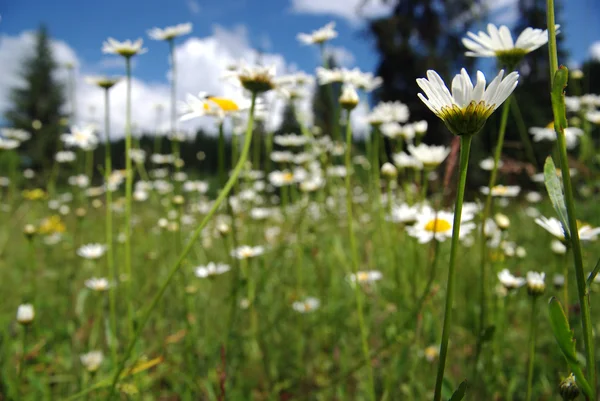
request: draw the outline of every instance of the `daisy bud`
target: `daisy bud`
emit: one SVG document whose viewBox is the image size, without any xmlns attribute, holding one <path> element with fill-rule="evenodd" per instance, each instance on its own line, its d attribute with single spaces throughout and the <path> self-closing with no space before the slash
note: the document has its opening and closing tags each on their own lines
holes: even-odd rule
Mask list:
<svg viewBox="0 0 600 401">
<path fill-rule="evenodd" d="M 577 385 L 575 376 L 571 373 L 566 379 L 562 381 L 559 387 L 559 392 L 562 397 L 563 401 L 570 401 L 576 399 L 579 395 L 580 391 Z"/>
<path fill-rule="evenodd" d="M 545 273 L 541 273 L 529 271 L 526 276 L 528 293 L 532 296 L 538 296 L 543 294 L 545 290 L 545 282 L 544 284 L 545 277 Z"/>
<path fill-rule="evenodd" d="M 584 74 L 582 70 L 578 69 L 573 69 L 575 70 L 570 71 L 570 77 L 573 79 L 578 80 L 583 78 L 584 76 Z"/>
<path fill-rule="evenodd" d="M 563 275 L 559 274 L 555 274 L 553 278 L 553 284 L 556 289 L 559 289 L 563 287 L 565 282 L 565 278 Z"/>
<path fill-rule="evenodd" d="M 398 173 L 396 167 L 390 163 L 386 161 L 381 168 L 381 174 L 385 177 L 389 179 L 392 179 L 396 177 Z"/>
<path fill-rule="evenodd" d="M 230 230 L 230 226 L 228 224 L 224 223 L 220 223 L 217 225 L 217 229 L 219 233 L 221 236 L 225 236 L 229 234 Z"/>
<path fill-rule="evenodd" d="M 503 230 L 507 230 L 510 226 L 510 222 L 509 218 L 505 215 L 500 213 L 497 213 L 494 217 L 495 222 L 499 229 Z"/>
<path fill-rule="evenodd" d="M 342 93 L 339 99 L 340 105 L 343 108 L 347 110 L 351 110 L 355 108 L 358 104 L 360 99 L 357 92 L 353 85 L 349 84 L 344 84 L 342 89 Z"/>
<path fill-rule="evenodd" d="M 30 224 L 26 224 L 23 229 L 23 233 L 24 233 L 28 240 L 31 240 L 36 233 L 36 228 L 34 225 Z"/>
<path fill-rule="evenodd" d="M 22 325 L 28 325 L 32 323 L 34 319 L 35 315 L 35 313 L 33 305 L 29 304 L 23 304 L 18 307 L 17 314 L 16 319 L 17 317 L 17 322 L 21 324 Z"/>
<path fill-rule="evenodd" d="M 174 166 L 177 168 L 183 168 L 185 164 L 184 160 L 182 159 L 178 159 L 174 161 Z"/>
<path fill-rule="evenodd" d="M 180 195 L 175 195 L 172 199 L 172 203 L 177 206 L 183 205 L 185 201 L 184 197 Z"/>
<path fill-rule="evenodd" d="M 96 209 L 98 209 L 102 207 L 103 206 L 103 202 L 99 199 L 94 199 L 91 204 L 92 204 L 92 208 L 93 207 Z"/>
</svg>

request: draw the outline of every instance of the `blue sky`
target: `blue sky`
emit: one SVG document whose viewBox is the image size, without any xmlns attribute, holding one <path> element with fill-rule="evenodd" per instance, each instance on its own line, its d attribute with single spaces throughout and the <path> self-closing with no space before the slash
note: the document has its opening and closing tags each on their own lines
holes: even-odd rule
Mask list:
<svg viewBox="0 0 600 401">
<path fill-rule="evenodd" d="M 196 0 L 115 0 L 93 1 L 69 0 L 21 0 L 5 4 L 0 29 L 6 34 L 12 35 L 35 28 L 40 22 L 45 22 L 54 37 L 68 43 L 86 63 L 100 65 L 103 58 L 100 49 L 103 40 L 109 35 L 119 39 L 145 37 L 146 29 L 156 26 L 161 27 L 187 21 L 194 23 L 194 36 L 211 36 L 215 23 L 230 29 L 241 26 L 246 28 L 249 41 L 252 46 L 283 55 L 286 59 L 295 63 L 303 70 L 311 71 L 318 60 L 314 49 L 299 45 L 295 38 L 298 32 L 309 31 L 322 25 L 333 19 L 338 22 L 337 27 L 340 34 L 334 44 L 348 50 L 353 56 L 349 61 L 363 69 L 372 70 L 377 63 L 377 57 L 370 42 L 364 35 L 364 26 L 344 18 L 340 13 L 352 12 L 335 10 L 340 0 L 328 1 L 333 5 L 320 7 L 314 2 L 298 0 L 225 0 L 220 1 Z M 600 40 L 600 25 L 596 22 L 600 13 L 600 0 L 567 0 L 565 7 L 565 30 L 568 46 L 575 60 L 580 60 L 585 57 L 592 42 Z M 165 77 L 164 58 L 165 48 L 162 44 L 146 41 L 150 51 L 138 65 L 136 73 L 147 79 L 159 80 Z M 348 1 L 346 9 L 352 9 L 352 1 Z"/>
<path fill-rule="evenodd" d="M 268 60 L 284 71 L 298 69 L 311 73 L 320 62 L 317 49 L 299 44 L 295 36 L 300 32 L 310 32 L 333 20 L 340 35 L 331 43 L 348 67 L 358 67 L 365 71 L 374 71 L 378 61 L 373 44 L 366 34 L 364 22 L 354 11 L 361 0 L 110 0 L 97 1 L 77 0 L 20 0 L 7 2 L 0 11 L 0 114 L 7 106 L 8 92 L 18 78 L 19 61 L 33 41 L 31 35 L 24 32 L 35 30 L 42 21 L 47 25 L 55 42 L 55 56 L 62 62 L 73 60 L 77 62 L 77 106 L 86 119 L 94 119 L 102 105 L 101 94 L 85 84 L 83 77 L 89 74 L 123 74 L 123 63 L 118 57 L 102 55 L 102 42 L 110 35 L 118 40 L 143 38 L 149 52 L 135 59 L 134 74 L 138 80 L 134 85 L 134 120 L 144 129 L 155 126 L 156 118 L 149 111 L 156 104 L 168 102 L 168 78 L 167 47 L 165 43 L 149 40 L 146 33 L 152 26 L 163 27 L 184 22 L 193 22 L 193 35 L 178 39 L 177 60 L 182 66 L 178 67 L 179 100 L 187 93 L 223 91 L 219 78 L 226 65 L 241 58 L 256 58 L 255 49 L 260 49 L 268 53 Z M 562 62 L 580 62 L 588 57 L 594 42 L 600 59 L 600 24 L 596 23 L 600 12 L 600 0 L 564 0 L 564 31 L 572 59 Z M 486 0 L 493 11 L 489 22 L 508 23 L 516 17 L 516 0 Z M 368 17 L 387 15 L 390 8 L 379 0 L 372 0 L 362 13 Z M 121 105 L 115 104 L 115 124 L 120 125 L 118 109 Z M 119 91 L 125 90 L 117 85 L 113 91 L 120 98 Z"/>
</svg>

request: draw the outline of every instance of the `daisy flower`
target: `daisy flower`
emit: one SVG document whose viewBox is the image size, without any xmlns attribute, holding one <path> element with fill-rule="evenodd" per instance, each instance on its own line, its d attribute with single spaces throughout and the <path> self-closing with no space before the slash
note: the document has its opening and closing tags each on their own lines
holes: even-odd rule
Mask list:
<svg viewBox="0 0 600 401">
<path fill-rule="evenodd" d="M 110 285 L 108 279 L 104 278 L 98 278 L 92 277 L 92 278 L 85 281 L 85 286 L 90 289 L 94 291 L 101 292 L 103 292 L 109 289 Z"/>
<path fill-rule="evenodd" d="M 424 144 L 422 143 L 417 146 L 411 145 L 413 144 L 408 145 L 408 149 L 409 153 L 425 167 L 431 169 L 435 168 L 441 164 L 446 158 L 450 152 L 450 148 L 443 146 L 436 146 Z"/>
<path fill-rule="evenodd" d="M 187 34 L 191 33 L 192 29 L 192 24 L 188 22 L 189 23 L 184 23 L 173 26 L 170 26 L 163 29 L 155 27 L 151 29 L 147 32 L 150 38 L 156 40 L 164 40 L 168 41 Z"/>
<path fill-rule="evenodd" d="M 104 89 L 109 89 L 117 83 L 118 83 L 120 79 L 119 77 L 97 76 L 88 76 L 84 79 L 88 84 L 97 86 Z"/>
<path fill-rule="evenodd" d="M 517 289 L 521 287 L 526 284 L 527 280 L 521 277 L 517 277 L 512 275 L 508 269 L 504 269 L 498 273 L 498 278 L 501 284 L 508 290 Z"/>
<path fill-rule="evenodd" d="M 565 232 L 562 223 L 557 219 L 553 217 L 547 218 L 543 216 L 535 219 L 535 223 L 542 227 L 556 238 L 564 243 L 565 241 Z M 577 224 L 579 237 L 581 241 L 596 241 L 600 233 L 600 227 L 595 228 L 588 224 L 578 221 Z"/>
<path fill-rule="evenodd" d="M 492 171 L 494 167 L 494 160 L 491 156 L 487 158 L 480 161 L 479 166 L 482 170 L 488 171 Z M 498 160 L 498 168 L 502 168 L 503 164 L 502 160 Z"/>
<path fill-rule="evenodd" d="M 407 228 L 407 233 L 411 236 L 417 239 L 419 243 L 424 244 L 429 242 L 434 239 L 441 242 L 452 237 L 454 213 L 443 211 L 436 211 L 430 208 L 423 208 L 417 216 L 416 222 L 411 226 Z M 460 230 L 460 238 L 465 238 L 475 228 L 475 224 L 471 222 L 466 222 L 462 220 Z"/>
<path fill-rule="evenodd" d="M 80 360 L 82 364 L 88 372 L 95 372 L 98 370 L 104 359 L 103 351 L 90 351 L 90 352 L 80 355 Z"/>
<path fill-rule="evenodd" d="M 294 147 L 301 146 L 305 145 L 308 141 L 307 137 L 302 135 L 288 134 L 282 135 L 277 135 L 273 137 L 274 143 L 280 146 L 287 147 Z"/>
<path fill-rule="evenodd" d="M 545 288 L 545 273 L 541 273 L 531 271 L 526 274 L 526 282 L 529 295 L 535 296 L 540 295 L 544 292 Z"/>
<path fill-rule="evenodd" d="M 34 308 L 32 304 L 22 304 L 18 306 L 16 318 L 18 323 L 25 325 L 32 323 L 35 317 L 35 312 Z"/>
<path fill-rule="evenodd" d="M 533 142 L 540 142 L 545 140 L 550 141 L 556 141 L 557 139 L 556 132 L 552 123 L 545 127 L 530 127 L 529 132 L 533 137 Z M 579 128 L 575 127 L 567 127 L 564 131 L 565 135 L 566 143 L 568 149 L 572 149 L 576 147 L 579 139 L 579 137 L 583 135 L 583 131 Z"/>
<path fill-rule="evenodd" d="M 360 99 L 353 84 L 345 83 L 343 85 L 341 94 L 339 98 L 339 102 L 341 107 L 346 110 L 351 110 L 355 108 L 359 103 Z"/>
<path fill-rule="evenodd" d="M 331 22 L 326 25 L 316 30 L 309 34 L 305 33 L 298 33 L 297 38 L 301 43 L 309 45 L 312 44 L 318 44 L 320 45 L 338 36 L 338 34 L 335 30 L 335 22 Z"/>
<path fill-rule="evenodd" d="M 31 134 L 28 132 L 22 129 L 16 128 L 3 128 L 1 129 L 0 130 L 0 137 L 3 137 L 7 139 L 10 139 L 22 142 L 29 140 L 31 138 Z"/>
<path fill-rule="evenodd" d="M 300 313 L 306 313 L 311 312 L 319 308 L 320 304 L 320 300 L 316 298 L 312 297 L 308 297 L 301 301 L 297 301 L 292 304 L 292 308 L 296 311 Z"/>
<path fill-rule="evenodd" d="M 387 123 L 395 122 L 398 123 L 405 123 L 409 117 L 409 110 L 407 106 L 399 101 L 393 102 L 380 102 L 373 108 L 367 117 L 367 121 L 374 126 L 378 126 Z"/>
<path fill-rule="evenodd" d="M 55 161 L 58 163 L 67 163 L 72 162 L 76 159 L 76 155 L 74 152 L 70 151 L 60 151 L 55 154 Z"/>
<path fill-rule="evenodd" d="M 350 274 L 348 278 L 352 284 L 357 282 L 360 284 L 370 284 L 380 280 L 383 278 L 383 274 L 379 271 L 375 270 L 370 270 L 366 271 L 358 271 L 355 275 L 354 273 Z"/>
<path fill-rule="evenodd" d="M 471 32 L 467 33 L 468 38 L 462 38 L 463 45 L 469 50 L 465 54 L 471 57 L 495 57 L 508 66 L 514 66 L 527 54 L 539 48 L 548 42 L 548 31 L 534 28 L 528 27 L 520 34 L 515 42 L 508 27 L 503 25 L 498 28 L 492 24 L 488 24 L 487 29 L 487 33 L 482 31 L 475 34 Z"/>
<path fill-rule="evenodd" d="M 237 80 L 242 87 L 253 93 L 261 93 L 269 91 L 277 87 L 275 76 L 276 72 L 276 69 L 274 65 L 268 66 L 260 66 L 258 65 L 252 66 L 242 63 L 236 69 L 225 74 L 223 78 L 233 78 Z"/>
<path fill-rule="evenodd" d="M 452 94 L 448 89 L 439 75 L 433 70 L 427 71 L 427 79 L 423 78 L 416 79 L 418 84 L 425 94 L 419 93 L 419 97 L 428 107 L 435 114 L 442 120 L 450 131 L 456 135 L 473 135 L 480 131 L 489 117 L 512 93 L 517 85 L 519 76 L 518 72 L 512 72 L 505 77 L 502 69 L 486 88 L 486 80 L 484 74 L 478 70 L 476 86 L 474 86 L 466 70 L 462 69 L 460 74 L 456 75 L 452 82 Z"/>
<path fill-rule="evenodd" d="M 515 197 L 519 195 L 521 188 L 518 186 L 511 186 L 497 185 L 491 188 L 491 195 L 494 197 Z M 480 192 L 485 195 L 489 195 L 490 191 L 488 187 L 481 187 Z"/>
<path fill-rule="evenodd" d="M 408 168 L 417 169 L 422 169 L 423 167 L 422 163 L 416 158 L 404 152 L 400 152 L 393 155 L 393 161 L 396 166 L 400 169 Z"/>
<path fill-rule="evenodd" d="M 264 253 L 264 247 L 260 246 L 255 246 L 255 247 L 243 245 L 235 249 L 231 253 L 232 256 L 238 259 L 247 259 L 261 255 Z"/>
<path fill-rule="evenodd" d="M 196 277 L 201 278 L 205 278 L 210 277 L 228 272 L 230 270 L 230 266 L 226 264 L 210 262 L 204 266 L 200 266 L 195 269 L 195 273 Z"/>
<path fill-rule="evenodd" d="M 80 247 L 77 251 L 77 255 L 86 259 L 93 260 L 98 259 L 103 256 L 106 250 L 106 246 L 101 244 L 95 243 L 87 244 Z"/>
<path fill-rule="evenodd" d="M 102 52 L 106 54 L 118 54 L 124 57 L 129 58 L 135 55 L 139 54 L 143 54 L 147 52 L 148 49 L 142 48 L 143 42 L 144 41 L 140 38 L 135 41 L 127 40 L 123 42 L 120 42 L 112 38 L 109 38 L 103 43 Z"/>
<path fill-rule="evenodd" d="M 195 118 L 205 116 L 216 116 L 220 118 L 224 118 L 228 114 L 244 109 L 249 108 L 250 105 L 245 101 L 230 99 L 231 98 L 211 96 L 204 92 L 200 92 L 197 97 L 187 93 L 185 102 L 181 101 L 179 103 L 180 115 L 180 121 L 186 121 Z"/>
<path fill-rule="evenodd" d="M 10 150 L 18 148 L 20 146 L 20 142 L 16 140 L 12 139 L 5 138 L 1 136 L 0 137 L 0 150 Z"/>
<path fill-rule="evenodd" d="M 71 132 L 67 134 L 61 136 L 62 141 L 68 146 L 80 148 L 84 150 L 91 150 L 95 148 L 98 143 L 98 137 L 96 136 L 94 127 L 92 125 L 88 125 L 83 127 L 73 126 L 71 128 Z"/>
</svg>

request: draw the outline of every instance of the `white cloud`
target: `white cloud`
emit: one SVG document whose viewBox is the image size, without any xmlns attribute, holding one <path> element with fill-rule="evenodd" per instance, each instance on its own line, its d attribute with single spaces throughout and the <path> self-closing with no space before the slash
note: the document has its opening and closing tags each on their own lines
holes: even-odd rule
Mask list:
<svg viewBox="0 0 600 401">
<path fill-rule="evenodd" d="M 489 19 L 497 25 L 504 24 L 510 26 L 514 24 L 517 20 L 519 16 L 518 0 L 486 0 L 485 4 L 490 13 Z"/>
<path fill-rule="evenodd" d="M 176 47 L 178 100 L 183 100 L 188 93 L 195 94 L 202 91 L 218 96 L 236 97 L 240 95 L 240 89 L 223 81 L 221 77 L 228 67 L 242 60 L 252 63 L 259 61 L 265 65 L 275 65 L 278 74 L 285 74 L 296 70 L 295 64 L 290 63 L 280 54 L 263 53 L 259 55 L 250 45 L 245 27 L 241 26 L 231 29 L 215 26 L 211 36 L 201 38 L 191 37 L 183 41 Z M 118 62 L 111 58 L 101 63 L 88 63 L 78 58 L 74 50 L 62 41 L 52 41 L 55 60 L 60 64 L 71 62 L 76 65 L 76 91 L 77 119 L 79 123 L 94 122 L 103 127 L 104 91 L 85 82 L 85 76 L 99 74 L 106 69 L 106 63 L 118 69 Z M 137 130 L 147 133 L 154 133 L 157 128 L 157 105 L 163 105 L 162 120 L 158 130 L 165 131 L 169 130 L 170 100 L 170 87 L 167 80 L 159 82 L 148 82 L 136 78 L 134 68 L 132 86 L 132 121 Z M 29 31 L 16 36 L 0 36 L 0 63 L 4 72 L 0 75 L 0 115 L 9 107 L 9 93 L 11 88 L 19 84 L 19 71 L 21 60 L 31 51 L 34 41 L 34 34 Z M 123 80 L 110 91 L 111 111 L 111 133 L 114 138 L 124 135 L 125 115 L 126 84 Z M 272 113 L 267 124 L 267 129 L 273 129 L 279 126 L 285 102 L 270 92 L 268 99 Z M 179 128 L 190 132 L 200 127 L 214 133 L 216 129 L 213 119 L 202 118 L 179 124 Z M 67 79 L 66 70 L 62 69 L 56 77 L 64 83 Z M 309 110 L 311 95 L 300 107 L 304 113 Z M 166 51 L 165 54 L 165 74 L 167 78 L 170 74 Z M 144 54 L 133 59 L 137 63 L 144 63 Z M 346 53 L 344 57 L 348 60 L 350 56 Z M 356 115 L 364 113 L 356 111 Z"/>
<path fill-rule="evenodd" d="M 593 42 L 589 49 L 589 54 L 592 60 L 594 60 L 600 62 L 600 41 Z"/>
<path fill-rule="evenodd" d="M 363 18 L 374 18 L 389 15 L 393 9 L 391 2 L 385 3 L 381 0 L 369 0 L 366 4 L 364 0 L 292 0 L 292 11 L 298 13 L 321 15 L 328 15 L 343 18 L 354 24 L 360 23 Z"/>
</svg>

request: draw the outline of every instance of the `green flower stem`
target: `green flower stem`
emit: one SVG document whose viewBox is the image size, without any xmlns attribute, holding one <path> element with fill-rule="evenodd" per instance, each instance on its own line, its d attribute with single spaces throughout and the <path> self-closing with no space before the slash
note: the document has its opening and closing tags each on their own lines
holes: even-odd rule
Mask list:
<svg viewBox="0 0 600 401">
<path fill-rule="evenodd" d="M 332 134 L 333 139 L 342 139 L 339 122 L 340 118 L 340 111 L 338 102 L 334 95 L 333 88 L 333 84 L 331 83 L 326 85 L 327 89 L 328 96 L 331 104 L 331 110 L 333 110 L 331 125 L 333 131 Z M 323 68 L 329 69 L 330 67 L 327 56 L 326 57 L 324 44 L 321 44 L 320 47 L 321 55 L 323 62 Z"/>
<path fill-rule="evenodd" d="M 155 295 L 146 311 L 141 318 L 134 336 L 130 341 L 123 357 L 114 375 L 107 400 L 111 400 L 113 398 L 119 378 L 125 367 L 125 365 L 130 356 L 137 341 L 152 312 L 164 294 L 169 284 L 180 269 L 185 258 L 195 245 L 197 239 L 206 225 L 215 213 L 221 204 L 227 197 L 238 177 L 247 159 L 251 144 L 256 94 L 253 94 L 250 110 L 249 118 L 244 145 L 241 156 L 230 177 L 208 213 L 196 229 L 175 263 L 171 268 L 165 281 Z"/>
<path fill-rule="evenodd" d="M 347 211 L 347 221 L 349 233 L 353 272 L 355 276 L 354 290 L 356 299 L 357 309 L 357 314 L 359 322 L 362 348 L 365 363 L 368 369 L 368 378 L 371 401 L 376 401 L 375 387 L 372 364 L 371 363 L 368 339 L 368 333 L 364 318 L 363 301 L 360 285 L 357 275 L 359 268 L 359 257 L 353 227 L 352 199 L 351 176 L 351 167 L 352 133 L 350 116 L 352 112 L 348 111 L 346 125 L 346 149 L 345 160 L 346 174 L 345 178 Z"/>
<path fill-rule="evenodd" d="M 117 339 L 116 300 L 116 291 L 115 284 L 117 280 L 115 272 L 114 260 L 113 237 L 112 192 L 106 187 L 105 198 L 105 209 L 106 213 L 105 220 L 106 259 L 108 281 L 111 285 L 109 289 L 109 301 L 110 331 L 112 335 L 110 342 L 111 353 L 113 364 L 117 362 Z M 105 104 L 105 164 L 104 169 L 105 187 L 108 183 L 112 172 L 112 163 L 110 141 L 110 116 L 109 89 L 106 87 L 104 96 Z"/>
<path fill-rule="evenodd" d="M 583 259 L 576 217 L 573 191 L 569 169 L 565 134 L 563 130 L 567 127 L 561 125 L 562 120 L 566 120 L 565 115 L 564 97 L 560 99 L 556 99 L 553 93 L 552 99 L 555 125 L 556 129 L 565 199 L 569 223 L 571 246 L 573 253 L 579 301 L 581 313 L 586 360 L 587 380 L 591 384 L 593 401 L 597 399 L 595 347 L 590 312 L 589 298 L 587 296 L 588 290 L 583 265 Z M 558 68 L 554 7 L 554 0 L 547 0 L 547 21 L 549 42 L 550 76 L 553 81 Z"/>
<path fill-rule="evenodd" d="M 528 134 L 526 125 L 523 118 L 516 96 L 511 96 L 512 105 L 511 110 L 514 120 L 517 124 L 518 131 L 521 137 L 521 141 L 525 148 L 526 155 L 529 160 L 534 166 L 537 165 L 537 161 L 531 139 Z"/>
<path fill-rule="evenodd" d="M 271 172 L 272 172 L 272 161 L 270 157 L 271 154 L 273 150 L 273 141 L 274 133 L 270 132 L 266 135 L 265 140 L 265 149 L 266 153 L 265 164 L 265 171 L 267 175 Z"/>
<path fill-rule="evenodd" d="M 568 258 L 569 248 L 567 250 L 563 256 L 562 261 L 562 273 L 564 278 L 563 291 L 563 299 L 564 311 L 567 322 L 569 319 L 569 287 L 568 289 L 569 282 L 568 278 L 569 268 Z"/>
<path fill-rule="evenodd" d="M 90 183 L 92 180 L 94 172 L 93 170 L 94 154 L 93 150 L 87 150 L 85 153 L 85 161 L 86 165 L 85 168 L 85 172 L 86 176 L 90 179 Z"/>
<path fill-rule="evenodd" d="M 24 379 L 23 373 L 25 369 L 25 360 L 27 344 L 28 341 L 29 327 L 26 325 L 23 326 L 22 341 L 22 352 L 20 358 L 19 364 L 18 379 L 18 390 L 19 394 L 24 395 L 23 391 Z"/>
<path fill-rule="evenodd" d="M 223 186 L 225 182 L 225 145 L 224 132 L 223 121 L 220 121 L 219 126 L 218 149 L 218 171 L 219 187 Z"/>
<path fill-rule="evenodd" d="M 125 213 L 125 247 L 124 268 L 127 279 L 125 283 L 126 303 L 128 312 L 128 338 L 131 339 L 134 334 L 134 322 L 131 287 L 132 277 L 131 231 L 132 195 L 133 176 L 132 163 L 130 155 L 132 144 L 131 121 L 131 57 L 126 57 L 126 79 L 127 83 L 126 96 L 125 150 L 126 178 L 126 183 L 125 192 L 126 196 Z"/>
<path fill-rule="evenodd" d="M 455 271 L 456 257 L 458 250 L 462 209 L 464 198 L 470 150 L 472 139 L 472 135 L 464 135 L 460 137 L 461 145 L 459 171 L 459 179 L 455 204 L 450 259 L 449 264 L 446 296 L 444 318 L 440 350 L 439 363 L 436 380 L 434 396 L 434 401 L 440 401 L 446 361 L 448 349 L 448 344 L 452 318 L 452 311 L 455 286 Z"/>
<path fill-rule="evenodd" d="M 380 148 L 379 141 L 380 143 L 380 132 L 378 128 L 374 128 L 372 132 L 373 136 L 372 141 L 372 161 L 371 161 L 373 172 L 372 170 L 373 175 L 374 187 L 378 207 L 381 207 L 381 193 L 380 170 L 380 164 L 379 160 Z"/>
<path fill-rule="evenodd" d="M 527 378 L 527 382 L 526 401 L 531 401 L 532 393 L 533 370 L 535 353 L 536 331 L 537 326 L 536 311 L 536 304 L 537 296 L 532 296 L 531 305 L 531 316 L 530 321 L 529 342 L 528 359 Z"/>
<path fill-rule="evenodd" d="M 511 95 L 503 104 L 497 143 L 494 154 L 494 166 L 491 172 L 488 184 L 488 191 L 480 223 L 480 233 L 479 237 L 480 245 L 480 305 L 479 330 L 477 337 L 477 342 L 474 367 L 478 361 L 481 348 L 481 333 L 485 330 L 487 311 L 487 243 L 485 233 L 485 223 L 491 212 L 492 206 L 492 189 L 496 184 L 499 162 L 502 151 L 511 101 L 513 96 Z"/>
</svg>

